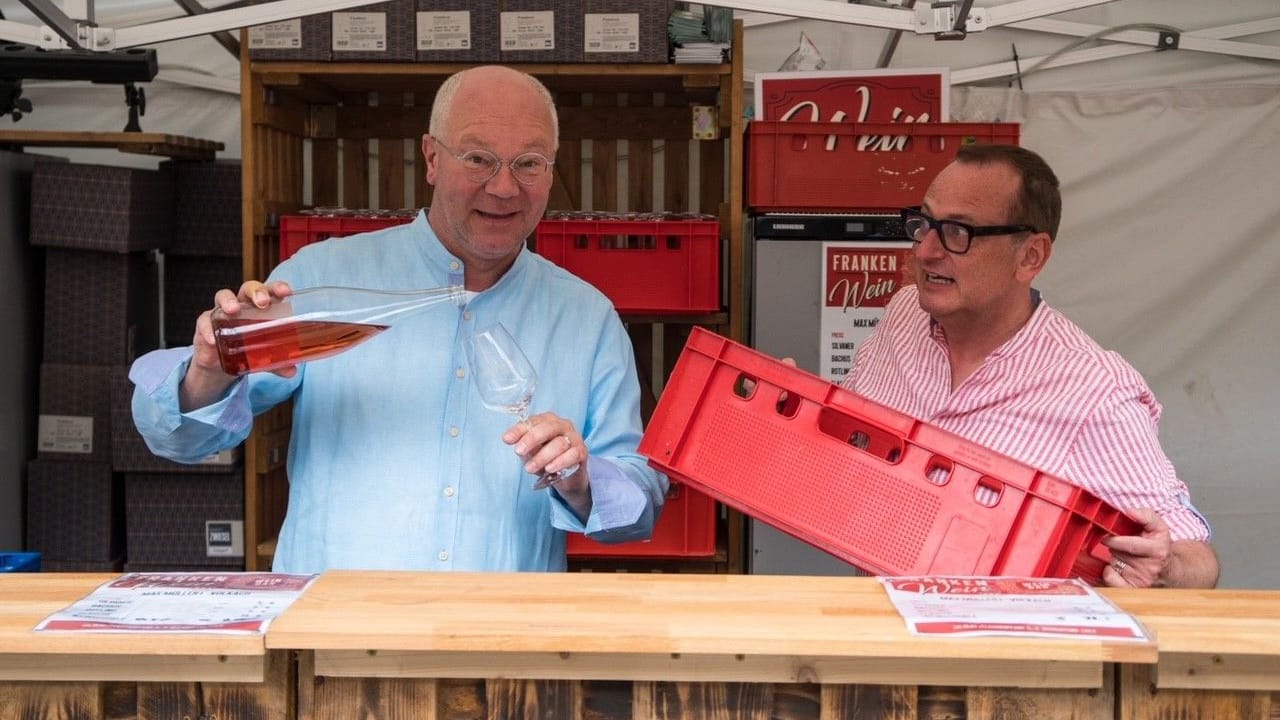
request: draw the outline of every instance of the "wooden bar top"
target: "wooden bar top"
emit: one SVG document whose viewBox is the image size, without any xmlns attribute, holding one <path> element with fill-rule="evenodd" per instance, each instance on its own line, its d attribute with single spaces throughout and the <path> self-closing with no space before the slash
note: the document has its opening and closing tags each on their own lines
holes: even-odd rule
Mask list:
<svg viewBox="0 0 1280 720">
<path fill-rule="evenodd" d="M 116 575 L 104 574 L 0 573 L 0 680 L 189 680 L 262 681 L 265 651 L 262 635 L 72 633 L 68 632 L 36 632 L 33 628 L 47 616 L 84 597 Z"/>
<path fill-rule="evenodd" d="M 368 572 L 328 572 L 270 626 L 267 647 L 316 651 L 317 675 L 415 677 L 474 677 L 477 670 L 509 677 L 787 682 L 869 682 L 1041 687 L 1098 687 L 1103 662 L 1154 663 L 1157 655 L 1153 644 L 1099 640 L 1056 640 L 1013 638 L 954 639 L 913 636 L 874 578 L 854 578 L 660 574 L 499 574 Z"/>
<path fill-rule="evenodd" d="M 1158 642 L 1159 658 L 1156 684 L 1163 688 L 1280 691 L 1280 590 L 1107 589 L 1102 592 L 1116 604 L 1139 619 Z"/>
</svg>

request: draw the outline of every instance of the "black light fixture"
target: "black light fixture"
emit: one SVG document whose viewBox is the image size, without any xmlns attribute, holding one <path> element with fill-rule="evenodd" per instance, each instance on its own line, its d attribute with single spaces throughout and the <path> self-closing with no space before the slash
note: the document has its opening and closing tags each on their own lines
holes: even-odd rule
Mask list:
<svg viewBox="0 0 1280 720">
<path fill-rule="evenodd" d="M 22 81 L 26 79 L 55 80 L 78 80 L 101 84 L 120 84 L 126 86 L 126 101 L 130 108 L 130 122 L 126 130 L 138 130 L 137 114 L 146 104 L 141 90 L 134 88 L 133 83 L 151 81 L 159 71 L 156 50 L 147 48 L 133 48 L 104 52 L 93 52 L 73 49 L 51 50 L 18 43 L 2 43 L 0 47 L 0 114 L 9 114 L 15 122 L 32 110 L 30 101 L 22 97 Z"/>
</svg>

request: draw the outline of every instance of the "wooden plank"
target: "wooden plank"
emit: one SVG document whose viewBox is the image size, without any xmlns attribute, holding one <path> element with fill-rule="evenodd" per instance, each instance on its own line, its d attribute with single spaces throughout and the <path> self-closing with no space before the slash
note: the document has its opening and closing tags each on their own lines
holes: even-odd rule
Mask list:
<svg viewBox="0 0 1280 720">
<path fill-rule="evenodd" d="M 95 720 L 106 716 L 102 684 L 92 682 L 70 683 L 0 682 L 0 720 Z"/>
<path fill-rule="evenodd" d="M 913 720 L 917 717 L 918 689 L 914 686 L 854 685 L 833 685 L 825 684 L 821 686 L 820 720 L 842 720 L 846 718 L 857 718 L 861 720 Z"/>
<path fill-rule="evenodd" d="M 655 209 L 654 198 L 655 189 L 653 141 L 633 132 L 628 132 L 629 128 L 619 128 L 621 137 L 627 138 L 627 151 L 628 194 L 626 210 L 633 212 L 650 212 Z M 650 109 L 654 100 L 653 93 L 634 93 L 627 96 L 627 110 L 624 117 L 632 118 L 635 114 Z"/>
<path fill-rule="evenodd" d="M 137 720 L 166 720 L 170 718 L 196 718 L 204 716 L 202 689 L 198 683 L 138 683 Z"/>
<path fill-rule="evenodd" d="M 385 209 L 400 209 L 406 207 L 405 179 L 406 147 L 406 138 L 413 135 L 412 131 L 382 136 L 377 139 L 378 167 L 378 188 L 377 207 Z M 392 93 L 384 93 L 377 96 L 378 108 L 406 115 L 416 112 L 416 108 L 404 108 L 404 98 L 402 94 Z"/>
<path fill-rule="evenodd" d="M 427 183 L 425 158 L 422 152 L 422 139 L 424 135 L 429 133 L 429 121 L 420 126 L 415 134 L 412 150 L 414 161 L 414 183 L 413 188 L 414 208 L 428 208 L 431 201 L 432 187 Z M 415 93 L 414 98 L 414 106 L 426 108 L 428 119 L 431 105 L 434 99 L 434 93 Z"/>
<path fill-rule="evenodd" d="M 582 183 L 582 139 L 566 140 L 562 139 L 558 148 L 554 173 L 555 177 L 548 204 L 548 210 L 578 210 L 583 208 Z M 580 104 L 581 96 L 576 93 L 558 93 L 555 97 L 558 115 Z"/>
<path fill-rule="evenodd" d="M 349 720 L 356 718 L 407 720 L 431 720 L 461 717 L 455 714 L 439 714 L 437 708 L 436 681 L 427 679 L 325 678 L 323 682 L 314 683 L 314 703 L 310 715 L 306 716 L 312 720 Z"/>
<path fill-rule="evenodd" d="M 1227 654 L 1223 653 L 1160 653 L 1157 675 L 1160 688 L 1214 689 L 1219 690 L 1263 690 L 1280 692 L 1280 656 Z"/>
<path fill-rule="evenodd" d="M 72 147 L 113 148 L 122 152 L 166 156 L 177 159 L 212 160 L 217 152 L 226 148 L 221 142 L 160 133 L 28 130 L 0 130 L 0 145 L 12 145 L 28 147 Z"/>
<path fill-rule="evenodd" d="M 628 111 L 621 114 L 607 106 L 566 107 L 560 114 L 561 139 L 586 139 L 608 137 L 652 141 L 656 140 L 688 138 L 690 133 L 689 107 L 653 106 L 651 93 L 631 93 L 628 97 L 649 97 L 650 101 L 638 106 L 628 105 Z"/>
<path fill-rule="evenodd" d="M 737 683 L 636 683 L 634 701 L 635 717 L 662 720 L 682 718 L 739 718 L 743 720 L 770 720 L 773 702 L 771 685 L 761 685 Z"/>
<path fill-rule="evenodd" d="M 414 106 L 404 108 L 402 99 L 398 105 L 373 105 L 351 102 L 352 96 L 348 96 L 347 101 L 336 109 L 336 134 L 343 139 L 369 140 L 383 138 L 393 138 L 420 137 L 429 124 L 430 108 Z M 397 97 L 392 93 L 382 93 L 378 98 Z"/>
<path fill-rule="evenodd" d="M 342 135 L 342 192 L 341 203 L 345 208 L 358 209 L 369 207 L 369 177 L 368 142 L 364 139 L 359 139 Z M 367 94 L 352 94 L 344 98 L 345 106 L 362 107 L 367 101 Z"/>
<path fill-rule="evenodd" d="M 616 136 L 611 134 L 603 137 L 592 138 L 592 198 L 591 209 L 595 211 L 615 211 L 619 208 L 618 155 Z M 591 105 L 596 108 L 617 106 L 616 96 L 608 93 L 597 93 L 592 96 Z"/>
<path fill-rule="evenodd" d="M 1144 665 L 1122 665 L 1119 671 L 1119 707 L 1118 720 L 1228 720 L 1266 720 L 1274 716 L 1276 708 L 1273 704 L 1271 693 L 1250 691 L 1164 688 L 1157 686 L 1155 668 Z"/>
<path fill-rule="evenodd" d="M 571 681 L 516 680 L 492 679 L 486 682 L 486 696 L 488 707 L 488 717 L 492 720 L 538 720 L 542 718 L 581 718 L 583 709 L 582 686 L 580 682 Z"/>
<path fill-rule="evenodd" d="M 312 170 L 311 175 L 311 204 L 318 207 L 336 207 L 339 201 L 338 183 L 339 179 L 338 150 L 338 141 L 334 139 L 313 139 L 311 143 Z"/>
<path fill-rule="evenodd" d="M 195 681 L 203 679 L 231 682 L 262 682 L 264 674 L 264 661 L 261 655 L 186 655 L 166 654 L 130 655 L 63 652 L 59 653 L 6 653 L 0 656 L 0 680 L 97 681 Z"/>
<path fill-rule="evenodd" d="M 721 216 L 721 206 L 724 201 L 724 171 L 725 147 L 723 141 L 698 141 L 699 165 L 699 181 L 697 207 L 700 212 L 717 216 Z"/>
<path fill-rule="evenodd" d="M 1051 689 L 1039 688 L 1007 688 L 977 687 L 969 688 L 966 694 L 966 710 L 965 717 L 969 720 L 1002 720 L 1006 718 L 1035 718 L 1039 720 L 1075 720 L 1079 718 L 1105 718 L 1113 716 L 1115 704 L 1115 682 L 1113 668 L 1108 668 L 1103 687 L 1086 689 L 1076 688 Z"/>
<path fill-rule="evenodd" d="M 1001 687 L 1089 688 L 1103 686 L 1101 662 L 1068 662 L 1030 659 L 959 662 L 952 658 L 830 657 L 794 655 L 730 655 L 682 653 L 633 654 L 609 652 L 488 652 L 320 649 L 315 651 L 315 674 L 326 677 L 457 678 L 493 676 L 514 679 L 544 679 L 633 680 L 723 682 L 795 682 L 909 684 L 932 682 L 961 686 L 983 684 Z"/>
<path fill-rule="evenodd" d="M 686 140 L 668 140 L 663 144 L 664 166 L 664 194 L 663 209 L 668 212 L 686 212 L 692 207 L 690 199 L 690 167 L 689 163 L 690 141 Z"/>
</svg>

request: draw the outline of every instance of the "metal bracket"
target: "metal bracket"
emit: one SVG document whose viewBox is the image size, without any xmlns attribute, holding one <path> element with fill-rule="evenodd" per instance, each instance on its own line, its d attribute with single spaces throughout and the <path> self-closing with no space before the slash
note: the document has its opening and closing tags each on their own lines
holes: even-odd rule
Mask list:
<svg viewBox="0 0 1280 720">
<path fill-rule="evenodd" d="M 111 28 L 103 28 L 87 24 L 77 24 L 77 34 L 80 46 L 93 51 L 110 51 L 115 49 L 115 30 Z"/>
<path fill-rule="evenodd" d="M 1158 36 L 1157 50 L 1167 50 L 1176 49 L 1180 46 L 1181 33 L 1175 32 L 1160 32 Z"/>
<path fill-rule="evenodd" d="M 987 8 L 972 8 L 972 0 L 947 0 L 929 5 L 920 5 L 914 8 L 915 22 L 913 29 L 916 34 L 933 34 L 937 40 L 957 40 L 964 39 L 968 33 L 981 31 L 987 29 Z"/>
</svg>

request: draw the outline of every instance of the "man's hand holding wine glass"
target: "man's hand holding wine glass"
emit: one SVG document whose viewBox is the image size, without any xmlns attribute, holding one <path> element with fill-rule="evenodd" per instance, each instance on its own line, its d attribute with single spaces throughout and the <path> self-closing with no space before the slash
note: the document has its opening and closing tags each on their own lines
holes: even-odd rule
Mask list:
<svg viewBox="0 0 1280 720">
<path fill-rule="evenodd" d="M 539 477 L 534 490 L 552 486 L 580 516 L 585 517 L 592 507 L 586 459 L 589 452 L 582 437 L 570 421 L 547 411 L 515 424 L 504 433 L 503 441 L 514 446 L 514 450 L 525 462 L 525 470 Z"/>
</svg>

